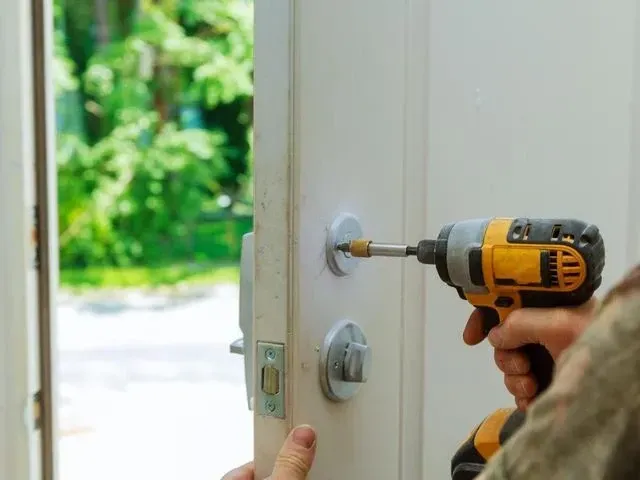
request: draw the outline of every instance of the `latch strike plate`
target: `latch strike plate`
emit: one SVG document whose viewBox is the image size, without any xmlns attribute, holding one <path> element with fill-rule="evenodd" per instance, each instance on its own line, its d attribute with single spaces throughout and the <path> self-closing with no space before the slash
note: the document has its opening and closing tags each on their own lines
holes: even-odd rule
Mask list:
<svg viewBox="0 0 640 480">
<path fill-rule="evenodd" d="M 254 407 L 259 415 L 281 418 L 285 418 L 285 377 L 284 373 L 285 363 L 285 350 L 283 344 L 258 341 L 256 353 L 257 357 L 257 363 L 256 378 L 257 384 Z"/>
<path fill-rule="evenodd" d="M 37 430 L 41 429 L 42 425 L 42 392 L 39 390 L 33 394 L 32 400 L 34 429 Z"/>
</svg>

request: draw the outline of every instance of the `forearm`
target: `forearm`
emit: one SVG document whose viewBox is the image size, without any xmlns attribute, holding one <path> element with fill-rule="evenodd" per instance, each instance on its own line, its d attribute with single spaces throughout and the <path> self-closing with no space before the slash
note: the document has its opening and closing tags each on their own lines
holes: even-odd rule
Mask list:
<svg viewBox="0 0 640 480">
<path fill-rule="evenodd" d="M 553 385 L 529 409 L 526 422 L 521 429 L 501 450 L 488 465 L 480 480 L 522 480 L 543 478 L 547 480 L 640 478 L 640 459 L 637 436 L 640 431 L 640 269 L 636 268 L 607 295 L 594 321 L 574 345 L 560 357 Z"/>
</svg>

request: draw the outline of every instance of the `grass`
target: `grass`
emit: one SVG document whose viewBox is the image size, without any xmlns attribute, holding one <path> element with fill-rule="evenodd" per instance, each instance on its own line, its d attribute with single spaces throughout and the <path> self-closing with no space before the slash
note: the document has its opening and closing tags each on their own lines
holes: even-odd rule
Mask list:
<svg viewBox="0 0 640 480">
<path fill-rule="evenodd" d="M 60 281 L 61 287 L 72 290 L 139 288 L 146 289 L 190 285 L 207 285 L 239 282 L 239 265 L 235 263 L 215 264 L 179 264 L 143 267 L 92 267 L 85 269 L 64 270 L 60 271 Z"/>
</svg>

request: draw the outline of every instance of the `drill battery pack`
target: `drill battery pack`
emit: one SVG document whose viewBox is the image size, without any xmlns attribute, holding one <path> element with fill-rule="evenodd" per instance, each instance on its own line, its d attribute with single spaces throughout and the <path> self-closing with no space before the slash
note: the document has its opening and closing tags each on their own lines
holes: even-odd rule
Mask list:
<svg viewBox="0 0 640 480">
<path fill-rule="evenodd" d="M 497 410 L 489 416 L 479 425 L 474 429 L 452 458 L 451 466 L 452 480 L 472 480 L 479 476 L 488 461 L 508 440 L 522 425 L 525 419 L 525 412 L 514 408 Z"/>
</svg>

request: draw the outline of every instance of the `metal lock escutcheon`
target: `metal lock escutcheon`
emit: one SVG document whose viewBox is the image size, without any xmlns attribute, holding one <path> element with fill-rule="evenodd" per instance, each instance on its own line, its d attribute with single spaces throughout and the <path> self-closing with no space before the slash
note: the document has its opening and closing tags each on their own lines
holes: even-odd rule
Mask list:
<svg viewBox="0 0 640 480">
<path fill-rule="evenodd" d="M 320 354 L 320 380 L 324 393 L 329 399 L 339 402 L 345 401 L 353 397 L 368 379 L 370 373 L 372 361 L 372 352 L 362 329 L 354 322 L 347 320 L 343 320 L 334 325 L 326 336 Z"/>
</svg>

